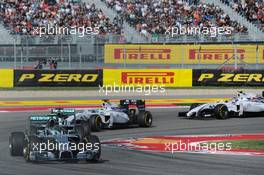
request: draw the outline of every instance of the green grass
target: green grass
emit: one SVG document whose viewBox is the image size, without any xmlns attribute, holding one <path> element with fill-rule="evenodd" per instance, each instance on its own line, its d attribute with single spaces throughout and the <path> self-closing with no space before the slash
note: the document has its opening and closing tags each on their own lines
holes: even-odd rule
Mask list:
<svg viewBox="0 0 264 175">
<path fill-rule="evenodd" d="M 230 141 L 231 144 L 232 142 L 232 149 L 243 149 L 258 150 L 264 150 L 264 140 L 240 140 L 238 141 Z"/>
<path fill-rule="evenodd" d="M 225 146 L 228 142 L 230 144 L 231 142 L 231 148 L 234 149 L 239 149 L 256 150 L 264 150 L 264 140 L 231 140 L 233 141 L 229 141 L 213 142 L 208 142 L 209 144 L 212 143 L 223 143 Z"/>
</svg>

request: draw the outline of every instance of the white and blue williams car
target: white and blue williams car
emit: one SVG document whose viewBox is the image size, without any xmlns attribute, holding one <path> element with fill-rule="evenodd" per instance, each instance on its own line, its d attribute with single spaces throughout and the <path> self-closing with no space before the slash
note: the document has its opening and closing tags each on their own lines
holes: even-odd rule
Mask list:
<svg viewBox="0 0 264 175">
<path fill-rule="evenodd" d="M 229 100 L 220 102 L 203 104 L 192 104 L 190 107 L 189 111 L 185 112 L 181 112 L 179 113 L 179 117 L 197 118 L 198 119 L 207 118 L 207 117 L 219 119 L 226 119 L 232 117 L 241 117 L 256 116 L 254 117 L 260 116 L 264 116 L 264 91 L 262 95 L 262 96 L 256 94 L 250 93 L 245 93 L 241 91 L 239 92 L 238 92 L 236 96 Z"/>
<path fill-rule="evenodd" d="M 84 110 L 80 112 L 76 113 L 76 118 L 79 119 L 83 119 L 90 120 L 91 128 L 92 131 L 97 131 L 97 132 L 104 128 L 113 128 L 114 126 L 123 125 L 127 126 L 130 125 L 136 125 L 142 127 L 151 127 L 152 125 L 153 117 L 152 119 L 152 114 L 148 111 L 146 110 L 145 105 L 145 101 L 143 100 L 136 100 L 127 99 L 123 100 L 120 100 L 120 102 L 118 105 L 109 101 L 110 100 L 103 100 L 102 107 L 101 109 L 94 109 Z M 73 119 L 73 116 L 69 116 L 66 120 L 70 123 Z"/>
</svg>

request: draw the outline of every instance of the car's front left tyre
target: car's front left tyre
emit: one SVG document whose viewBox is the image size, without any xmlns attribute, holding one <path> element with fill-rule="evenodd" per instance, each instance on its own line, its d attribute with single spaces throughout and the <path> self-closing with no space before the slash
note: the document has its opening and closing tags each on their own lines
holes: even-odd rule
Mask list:
<svg viewBox="0 0 264 175">
<path fill-rule="evenodd" d="M 91 123 L 91 127 L 92 131 L 98 132 L 101 131 L 102 125 L 102 121 L 100 116 L 98 115 L 93 115 L 90 117 Z"/>
<path fill-rule="evenodd" d="M 25 140 L 25 136 L 23 132 L 12 132 L 9 138 L 9 145 L 10 155 L 13 156 L 23 156 L 23 149 Z"/>
</svg>

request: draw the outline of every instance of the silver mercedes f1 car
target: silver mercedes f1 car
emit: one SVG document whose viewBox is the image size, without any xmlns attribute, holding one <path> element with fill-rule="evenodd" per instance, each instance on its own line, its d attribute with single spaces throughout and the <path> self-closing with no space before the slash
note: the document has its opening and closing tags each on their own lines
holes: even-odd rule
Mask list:
<svg viewBox="0 0 264 175">
<path fill-rule="evenodd" d="M 189 111 L 185 112 L 181 112 L 179 113 L 179 117 L 183 117 L 194 118 L 198 119 L 207 118 L 226 119 L 232 117 L 237 117 L 258 116 L 264 116 L 264 91 L 262 95 L 262 96 L 257 95 L 252 93 L 245 93 L 241 91 L 236 95 L 236 96 L 229 100 L 220 102 L 203 104 L 192 104 L 190 107 Z"/>
<path fill-rule="evenodd" d="M 50 161 L 74 161 L 74 162 L 83 160 L 88 161 L 97 161 L 100 159 L 101 151 L 101 145 L 98 137 L 90 133 L 90 128 L 89 120 L 79 120 L 75 118 L 71 123 L 66 123 L 63 118 L 58 118 L 62 116 L 73 115 L 67 112 L 60 113 L 61 116 L 57 115 L 57 114 L 39 115 L 30 116 L 27 123 L 27 128 L 25 132 L 12 132 L 9 138 L 9 147 L 11 156 L 22 156 L 25 160 L 29 162 Z"/>
</svg>

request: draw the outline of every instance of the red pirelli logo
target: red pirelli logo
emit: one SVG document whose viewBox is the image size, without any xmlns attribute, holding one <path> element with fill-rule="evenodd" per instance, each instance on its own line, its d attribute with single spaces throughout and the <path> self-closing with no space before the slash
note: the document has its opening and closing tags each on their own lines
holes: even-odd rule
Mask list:
<svg viewBox="0 0 264 175">
<path fill-rule="evenodd" d="M 117 48 L 119 49 L 114 49 L 114 59 L 118 60 L 119 59 L 137 60 L 170 60 L 171 58 L 171 49 L 143 49 L 139 48 L 137 49 L 133 49 Z"/>
<path fill-rule="evenodd" d="M 175 80 L 175 73 L 173 72 L 122 72 L 121 77 L 122 75 L 121 79 L 123 84 L 174 84 Z"/>
<path fill-rule="evenodd" d="M 189 54 L 189 59 L 192 60 L 213 60 L 211 61 L 224 60 L 231 59 L 234 55 L 234 49 L 190 49 Z M 240 59 L 244 59 L 245 57 L 245 52 L 247 52 L 243 49 L 237 49 L 238 58 Z"/>
</svg>

